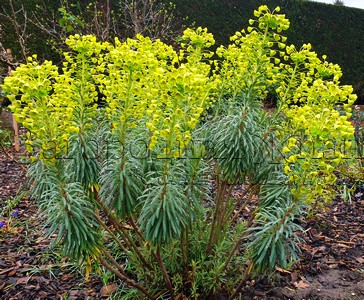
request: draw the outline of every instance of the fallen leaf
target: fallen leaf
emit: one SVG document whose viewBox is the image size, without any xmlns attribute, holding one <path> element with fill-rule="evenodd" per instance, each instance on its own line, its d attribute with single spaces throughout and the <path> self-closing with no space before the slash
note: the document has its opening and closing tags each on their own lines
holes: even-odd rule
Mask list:
<svg viewBox="0 0 364 300">
<path fill-rule="evenodd" d="M 309 245 L 307 244 L 301 244 L 300 247 L 301 248 L 304 250 L 309 251 L 313 248 Z"/>
<path fill-rule="evenodd" d="M 311 285 L 307 283 L 302 280 L 301 281 L 297 282 L 299 283 L 295 282 L 292 284 L 296 287 L 295 288 L 299 289 L 303 289 L 311 287 L 309 286 Z"/>
<path fill-rule="evenodd" d="M 326 247 L 324 246 L 319 246 L 321 247 L 317 247 L 313 248 L 311 256 L 312 255 L 313 257 L 316 253 L 320 252 L 324 252 L 326 251 Z"/>
<path fill-rule="evenodd" d="M 66 257 L 62 258 L 60 262 L 63 263 L 68 262 L 66 261 L 70 258 L 68 256 L 64 256 Z"/>
<path fill-rule="evenodd" d="M 330 264 L 328 267 L 331 269 L 336 269 L 338 266 L 338 264 L 332 263 L 334 264 Z"/>
<path fill-rule="evenodd" d="M 354 258 L 361 264 L 363 264 L 364 262 L 364 258 L 360 257 L 356 257 L 358 258 Z"/>
<path fill-rule="evenodd" d="M 79 291 L 77 290 L 73 290 L 69 292 L 69 299 L 71 300 L 75 300 L 79 299 Z"/>
<path fill-rule="evenodd" d="M 2 271 L 0 271 L 0 275 L 1 275 L 8 272 L 12 271 L 14 268 L 15 267 L 13 267 Z"/>
<path fill-rule="evenodd" d="M 296 282 L 298 278 L 298 273 L 299 272 L 295 271 L 291 273 L 291 282 Z"/>
<path fill-rule="evenodd" d="M 26 276 L 28 277 L 22 277 L 17 279 L 16 283 L 17 285 L 20 284 L 27 284 L 30 278 L 31 277 Z"/>
<path fill-rule="evenodd" d="M 286 274 L 291 274 L 291 272 L 281 268 L 277 266 L 275 266 L 275 269 L 281 273 Z"/>
<path fill-rule="evenodd" d="M 350 248 L 350 246 L 339 243 L 335 245 L 339 246 L 337 247 L 347 248 L 345 249 L 352 248 L 351 246 Z"/>
<path fill-rule="evenodd" d="M 62 281 L 66 281 L 71 279 L 71 278 L 75 277 L 75 274 L 64 274 L 61 278 Z"/>
<path fill-rule="evenodd" d="M 117 288 L 117 284 L 115 283 L 113 283 L 106 286 L 103 286 L 100 291 L 100 296 L 103 297 L 108 297 L 115 292 Z"/>
</svg>

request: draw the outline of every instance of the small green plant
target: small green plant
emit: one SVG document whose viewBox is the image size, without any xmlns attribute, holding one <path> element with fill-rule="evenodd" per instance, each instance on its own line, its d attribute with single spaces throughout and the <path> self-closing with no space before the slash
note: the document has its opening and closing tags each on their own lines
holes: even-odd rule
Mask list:
<svg viewBox="0 0 364 300">
<path fill-rule="evenodd" d="M 12 146 L 12 132 L 8 129 L 2 126 L 2 122 L 0 119 L 0 151 L 5 151 Z"/>
<path fill-rule="evenodd" d="M 26 274 L 29 278 L 39 276 L 45 276 L 53 280 L 58 280 L 66 273 L 70 275 L 79 275 L 81 278 L 84 274 L 81 269 L 80 265 L 71 260 L 66 258 L 61 254 L 62 252 L 59 245 L 52 245 L 44 250 L 36 259 L 34 265 L 26 267 L 22 271 L 22 273 Z M 34 241 L 29 241 L 27 242 L 31 243 Z"/>
<path fill-rule="evenodd" d="M 6 201 L 5 206 L 0 213 L 0 229 L 4 227 L 5 226 L 9 227 L 12 223 L 14 219 L 18 217 L 19 213 L 18 205 L 22 199 L 23 199 L 26 194 L 26 192 L 22 192 L 20 193 L 14 197 L 9 197 Z"/>
<path fill-rule="evenodd" d="M 28 130 L 26 148 L 34 154 L 29 168 L 30 188 L 46 218 L 50 234 L 56 233 L 65 253 L 84 264 L 87 278 L 92 270 L 106 269 L 109 273 L 103 273 L 106 284 L 110 273 L 129 287 L 120 291 L 122 299 L 163 299 L 187 296 L 192 299 L 202 299 L 223 294 L 233 299 L 238 297 L 249 276 L 269 273 L 277 265 L 284 268 L 290 267 L 298 256 L 297 233 L 301 228 L 293 221 L 305 213 L 306 207 L 331 199 L 324 186 L 337 180 L 332 171 L 345 162 L 344 148 L 351 146 L 345 140 L 353 137 L 354 131 L 349 121 L 351 104 L 355 101 L 351 86 L 339 86 L 340 68 L 318 57 L 307 44 L 299 50 L 287 44 L 282 32 L 289 28 L 289 22 L 277 7 L 273 12 L 261 5 L 246 31 L 237 32 L 231 39 L 231 45 L 216 50 L 217 60 L 212 60 L 213 54 L 207 49 L 215 43 L 212 35 L 202 28 L 184 30 L 178 51 L 158 40 L 154 41 L 139 35 L 124 42 L 98 42 L 94 36 L 70 36 L 62 70 L 48 61 L 39 64 L 35 56 L 28 58 L 28 64 L 19 66 L 2 86 L 12 103 L 14 114 Z M 278 109 L 272 114 L 264 110 L 261 102 L 272 89 L 278 94 Z M 246 220 L 241 216 L 250 202 L 254 207 Z M 338 117 L 335 108 L 335 103 L 343 103 L 344 113 Z M 234 196 L 237 189 L 241 191 L 240 196 Z"/>
<path fill-rule="evenodd" d="M 364 143 L 363 126 L 364 116 L 363 112 L 359 106 L 354 106 L 352 115 L 351 120 L 352 124 L 355 129 L 353 140 L 351 142 L 351 146 L 348 150 L 346 148 L 347 164 L 343 165 L 338 168 L 339 173 L 340 181 L 343 186 L 343 200 L 351 202 L 353 195 L 358 192 L 362 192 L 364 189 L 364 179 L 363 172 L 364 168 L 363 153 L 364 153 L 363 148 Z"/>
</svg>

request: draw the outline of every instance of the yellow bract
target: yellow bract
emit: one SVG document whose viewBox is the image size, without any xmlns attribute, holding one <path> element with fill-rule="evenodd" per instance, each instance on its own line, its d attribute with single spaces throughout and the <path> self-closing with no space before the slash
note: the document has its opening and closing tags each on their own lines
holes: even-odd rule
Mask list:
<svg viewBox="0 0 364 300">
<path fill-rule="evenodd" d="M 297 185 L 292 192 L 297 197 L 312 201 L 319 196 L 326 195 L 324 187 L 334 182 L 333 170 L 346 159 L 346 151 L 351 148 L 354 130 L 349 120 L 352 105 L 356 99 L 351 86 L 341 86 L 339 81 L 342 74 L 340 67 L 326 61 L 326 55 L 320 59 L 307 43 L 298 50 L 295 46 L 286 44 L 286 38 L 279 33 L 289 28 L 289 23 L 278 7 L 272 12 L 264 5 L 254 12 L 256 20 L 249 20 L 248 33 L 243 30 L 231 37 L 232 44 L 227 47 L 220 46 L 216 52 L 221 61 L 210 60 L 213 53 L 207 49 L 216 42 L 206 28 L 186 29 L 181 39 L 181 49 L 177 51 L 158 40 L 153 41 L 140 35 L 122 42 L 115 38 L 114 44 L 98 42 L 94 36 L 70 36 L 66 43 L 72 50 L 64 54 L 65 60 L 61 71 L 50 62 L 46 61 L 40 66 L 34 57 L 28 58 L 28 65 L 22 65 L 5 80 L 3 88 L 11 101 L 15 117 L 29 129 L 26 145 L 28 151 L 41 150 L 41 157 L 62 155 L 66 150 L 69 137 L 72 133 L 81 134 L 90 128 L 91 120 L 98 114 L 96 102 L 106 102 L 106 112 L 113 130 L 122 145 L 131 141 L 127 138 L 136 130 L 143 131 L 148 139 L 148 148 L 159 157 L 179 158 L 191 140 L 191 134 L 205 111 L 216 101 L 238 101 L 241 96 L 258 103 L 266 97 L 269 88 L 275 87 L 279 102 L 279 108 L 286 118 L 286 123 L 281 126 L 279 135 L 282 139 L 283 168 L 290 182 Z M 284 132 L 290 137 L 287 141 Z"/>
<path fill-rule="evenodd" d="M 54 86 L 57 85 L 60 76 L 56 67 L 51 62 L 46 61 L 40 66 L 33 57 L 28 59 L 28 64 L 19 66 L 13 73 L 11 77 L 6 77 L 3 88 L 9 94 L 9 98 L 12 102 L 11 108 L 17 120 L 25 126 L 28 130 L 26 144 L 27 151 L 32 152 L 34 147 L 39 148 L 41 157 L 57 157 L 67 145 L 65 137 L 72 127 L 71 120 L 72 111 L 64 109 L 65 103 L 64 98 L 53 93 Z M 63 94 L 68 93 L 65 90 Z"/>
<path fill-rule="evenodd" d="M 187 29 L 183 36 L 182 50 L 178 53 L 171 47 L 158 40 L 154 41 L 138 34 L 135 39 L 127 39 L 124 43 L 116 39 L 114 44 L 98 42 L 94 36 L 70 36 L 66 42 L 72 51 L 64 53 L 65 60 L 61 73 L 52 63 L 47 61 L 40 65 L 36 62 L 34 57 L 28 59 L 28 65 L 22 65 L 14 72 L 12 77 L 6 78 L 4 88 L 13 104 L 11 108 L 18 120 L 33 133 L 28 137 L 27 148 L 30 152 L 35 147 L 53 157 L 61 155 L 66 151 L 68 138 L 71 133 L 83 132 L 89 128 L 91 121 L 97 114 L 97 102 L 103 101 L 107 103 L 106 112 L 120 141 L 123 145 L 132 129 L 143 127 L 149 131 L 149 149 L 154 149 L 159 144 L 159 150 L 174 157 L 180 155 L 191 139 L 190 131 L 196 126 L 202 113 L 211 105 L 211 94 L 217 84 L 209 78 L 211 67 L 209 63 L 201 61 L 212 55 L 206 49 L 215 43 L 213 37 L 206 29 L 197 28 L 197 30 Z"/>
<path fill-rule="evenodd" d="M 298 187 L 307 186 L 306 193 L 300 188 L 294 189 L 294 196 L 305 199 L 309 202 L 316 201 L 321 198 L 329 201 L 329 192 L 336 180 L 336 176 L 332 174 L 334 168 L 345 161 L 345 155 L 350 148 L 354 135 L 354 129 L 349 120 L 351 113 L 351 107 L 356 98 L 351 86 L 341 86 L 339 80 L 342 74 L 340 67 L 334 64 L 328 63 L 323 55 L 323 60 L 319 59 L 316 53 L 311 50 L 311 44 L 306 44 L 299 51 L 293 46 L 286 47 L 286 63 L 279 66 L 287 71 L 277 73 L 277 80 L 280 84 L 276 90 L 281 99 L 280 105 L 288 121 L 281 127 L 296 139 L 289 139 L 287 147 L 283 147 L 283 154 L 288 153 L 287 149 L 293 152 L 285 161 L 286 169 L 294 163 L 294 167 L 287 173 L 291 179 L 298 178 L 295 182 Z"/>
</svg>

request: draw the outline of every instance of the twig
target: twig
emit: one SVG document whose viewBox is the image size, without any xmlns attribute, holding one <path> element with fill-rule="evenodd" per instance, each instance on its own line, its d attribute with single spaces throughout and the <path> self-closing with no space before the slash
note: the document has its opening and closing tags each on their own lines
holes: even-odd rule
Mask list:
<svg viewBox="0 0 364 300">
<path fill-rule="evenodd" d="M 169 276 L 166 270 L 160 254 L 160 246 L 157 246 L 156 256 L 157 260 L 158 263 L 161 269 L 166 285 L 170 293 L 170 296 L 171 300 L 172 300 L 176 299 L 174 297 L 173 287 Z"/>
<path fill-rule="evenodd" d="M 229 298 L 229 300 L 233 299 L 240 293 L 242 289 L 245 285 L 247 280 L 248 279 L 252 269 L 253 265 L 253 261 L 251 261 L 246 271 L 244 276 L 240 282 L 238 286 L 234 292 Z"/>
<path fill-rule="evenodd" d="M 19 164 L 20 168 L 22 168 L 23 171 L 27 171 L 27 168 L 23 166 L 24 165 L 12 156 L 10 154 L 5 148 L 3 144 L 0 141 L 0 147 L 1 149 L 10 160 L 11 161 L 16 163 Z"/>
<path fill-rule="evenodd" d="M 117 270 L 114 269 L 104 258 L 100 256 L 99 259 L 102 265 L 115 275 L 120 279 L 124 281 L 129 285 L 136 288 L 142 292 L 147 298 L 154 300 L 156 299 L 156 296 L 152 296 L 145 288 L 139 285 L 139 284 L 127 277 Z"/>
<path fill-rule="evenodd" d="M 20 9 L 16 11 L 14 7 L 13 0 L 8 0 L 9 5 L 10 9 L 10 13 L 6 12 L 4 7 L 3 9 L 3 13 L 1 13 L 1 15 L 10 21 L 14 27 L 17 38 L 17 41 L 20 47 L 21 53 L 24 61 L 26 61 L 27 57 L 26 41 L 28 37 L 27 32 L 27 24 L 28 20 L 27 13 L 25 10 L 23 5 L 22 4 Z M 18 18 L 18 14 L 21 13 L 24 20 L 22 24 L 19 23 Z"/>
<path fill-rule="evenodd" d="M 242 240 L 247 234 L 248 232 L 245 230 L 238 240 L 236 242 L 234 246 L 230 252 L 224 266 L 225 271 L 230 262 L 232 257 L 234 254 L 236 250 L 240 244 Z M 245 227 L 245 229 L 250 227 L 252 224 L 255 217 L 255 214 L 253 213 L 247 223 Z"/>
<path fill-rule="evenodd" d="M 124 241 L 128 246 L 129 248 L 134 250 L 134 251 L 137 255 L 142 263 L 150 270 L 152 269 L 150 265 L 147 263 L 139 249 L 130 236 L 128 232 L 126 232 L 122 225 L 116 219 L 113 215 L 112 213 L 105 203 L 99 199 L 98 195 L 96 195 L 95 199 L 97 203 L 101 206 L 103 211 L 106 215 L 109 220 L 116 230 L 124 240 Z"/>
</svg>

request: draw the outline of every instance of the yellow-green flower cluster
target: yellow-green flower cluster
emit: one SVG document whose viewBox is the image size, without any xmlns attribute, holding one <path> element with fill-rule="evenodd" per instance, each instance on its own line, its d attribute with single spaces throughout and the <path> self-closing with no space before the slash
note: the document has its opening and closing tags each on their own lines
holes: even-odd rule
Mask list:
<svg viewBox="0 0 364 300">
<path fill-rule="evenodd" d="M 62 74 L 60 74 L 54 86 L 54 91 L 60 100 L 64 102 L 70 112 L 72 108 L 77 108 L 77 113 L 72 120 L 74 126 L 83 132 L 91 127 L 91 122 L 97 114 L 97 103 L 99 96 L 95 79 L 99 71 L 98 66 L 103 63 L 104 59 L 103 53 L 109 44 L 105 43 L 100 43 L 96 41 L 96 37 L 90 35 L 86 36 L 81 36 L 77 35 L 71 36 L 65 41 L 72 51 L 64 53 L 65 60 L 63 63 Z"/>
<path fill-rule="evenodd" d="M 139 126 L 146 113 L 147 108 L 151 105 L 152 101 L 160 98 L 161 94 L 161 90 L 165 89 L 166 83 L 165 75 L 169 68 L 168 63 L 177 59 L 172 47 L 166 45 L 158 40 L 153 42 L 149 38 L 138 35 L 135 39 L 129 39 L 125 42 L 120 42 L 117 38 L 114 45 L 109 44 L 107 48 L 108 52 L 105 54 L 103 63 L 99 67 L 99 74 L 95 78 L 102 94 L 103 94 L 108 105 L 106 109 L 115 129 L 120 130 L 121 138 L 124 141 L 126 132 L 130 128 Z"/>
<path fill-rule="evenodd" d="M 96 42 L 95 37 L 74 35 L 66 41 L 72 51 L 64 53 L 65 60 L 61 72 L 51 62 L 47 61 L 40 65 L 36 60 L 36 56 L 30 57 L 27 64 L 19 66 L 13 73 L 11 77 L 6 78 L 3 88 L 12 102 L 11 108 L 14 112 L 16 119 L 28 129 L 26 145 L 29 152 L 33 151 L 33 147 L 40 151 L 40 158 L 49 160 L 66 154 L 70 134 L 84 131 L 88 129 L 92 120 L 96 114 L 98 95 L 93 78 L 95 71 L 95 66 L 102 62 L 101 51 L 105 49 L 105 45 Z"/>
<path fill-rule="evenodd" d="M 258 27 L 260 30 L 264 30 L 269 29 L 276 31 L 279 33 L 283 31 L 288 30 L 290 23 L 288 19 L 286 18 L 284 14 L 276 14 L 280 12 L 280 7 L 276 7 L 274 11 L 272 12 L 268 9 L 267 5 L 263 5 L 258 8 L 259 9 L 254 11 L 254 16 L 258 18 Z M 254 25 L 254 22 L 250 21 L 250 25 Z M 248 32 L 250 30 L 249 26 L 248 28 Z"/>
<path fill-rule="evenodd" d="M 68 37 L 66 44 L 75 52 L 72 54 L 76 54 L 76 58 L 71 58 L 71 54 L 65 53 L 66 60 L 74 60 L 74 59 L 78 60 L 82 57 L 89 58 L 103 58 L 98 55 L 107 47 L 107 43 L 98 43 L 96 37 L 92 35 L 80 36 L 79 34 L 75 34 Z M 95 62 L 97 61 L 92 61 Z"/>
<path fill-rule="evenodd" d="M 324 56 L 322 61 L 315 52 L 311 51 L 312 46 L 306 43 L 299 51 L 292 45 L 286 47 L 286 53 L 284 56 L 284 61 L 279 66 L 282 72 L 277 73 L 277 80 L 280 84 L 276 91 L 281 99 L 281 103 L 284 109 L 291 104 L 321 105 L 323 107 L 331 107 L 337 103 L 345 103 L 344 108 L 350 114 L 350 106 L 354 103 L 356 96 L 352 94 L 353 90 L 351 86 L 340 86 L 339 80 L 342 75 L 341 69 L 338 65 L 326 62 L 326 56 Z"/>
<path fill-rule="evenodd" d="M 134 127 L 145 126 L 149 132 L 149 149 L 161 148 L 161 155 L 179 157 L 191 139 L 191 131 L 196 125 L 202 113 L 209 105 L 210 92 L 214 86 L 209 77 L 210 65 L 201 61 L 204 56 L 203 48 L 213 44 L 212 35 L 200 28 L 195 31 L 188 29 L 182 39 L 194 46 L 188 46 L 186 51 L 182 50 L 178 53 L 174 51 L 172 47 L 165 44 L 158 40 L 154 41 L 139 35 L 134 39 L 129 39 L 125 42 L 115 41 L 115 46 L 108 45 L 104 60 L 100 67 L 100 75 L 94 76 L 108 105 L 106 109 L 115 129 L 119 133 L 119 137 L 122 143 L 126 142 L 128 133 Z"/>
<path fill-rule="evenodd" d="M 12 107 L 16 116 L 32 133 L 27 142 L 28 150 L 32 150 L 30 146 L 36 141 L 39 148 L 47 151 L 54 150 L 57 156 L 66 145 L 70 133 L 77 132 L 81 134 L 90 128 L 91 121 L 97 113 L 96 103 L 100 97 L 108 104 L 106 110 L 114 129 L 122 143 L 126 142 L 128 133 L 136 127 L 144 127 L 149 133 L 149 150 L 156 148 L 168 155 L 178 157 L 191 139 L 191 132 L 195 127 L 201 115 L 210 103 L 210 92 L 215 86 L 209 77 L 210 65 L 202 60 L 211 54 L 203 51 L 214 43 L 213 36 L 205 29 L 199 28 L 195 31 L 188 29 L 182 38 L 185 43 L 182 50 L 178 53 L 171 47 L 158 40 L 154 41 L 138 34 L 135 39 L 129 39 L 121 43 L 117 38 L 114 44 L 97 42 L 95 36 L 70 36 L 66 42 L 71 50 L 63 54 L 65 59 L 61 73 L 50 61 L 40 65 L 30 57 L 28 64 L 20 66 L 5 82 L 4 89 L 13 103 Z"/>
<path fill-rule="evenodd" d="M 179 55 L 180 60 L 184 60 L 185 55 L 190 63 L 194 62 L 199 63 L 202 58 L 208 58 L 212 57 L 214 53 L 206 50 L 215 44 L 215 41 L 213 35 L 207 31 L 207 28 L 198 27 L 198 28 L 194 30 L 189 28 L 185 30 L 181 38 L 182 40 L 181 44 L 182 50 L 180 50 Z"/>
<path fill-rule="evenodd" d="M 351 124 L 345 115 L 340 115 L 338 111 L 333 108 L 323 108 L 319 106 L 310 106 L 306 105 L 301 107 L 295 107 L 285 112 L 289 120 L 286 125 L 291 133 L 295 132 L 297 138 L 291 137 L 283 148 L 282 152 L 285 157 L 284 164 L 284 170 L 292 184 L 296 185 L 300 188 L 291 190 L 300 198 L 303 198 L 310 202 L 323 196 L 329 200 L 329 190 L 336 181 L 336 177 L 332 172 L 347 158 L 348 150 L 351 148 L 354 130 Z"/>
<path fill-rule="evenodd" d="M 191 133 L 197 124 L 202 113 L 209 105 L 209 94 L 212 87 L 209 80 L 208 74 L 203 74 L 198 66 L 192 66 L 187 64 L 183 64 L 166 74 L 167 84 L 166 88 L 163 92 L 158 100 L 152 101 L 147 112 L 150 118 L 146 125 L 152 133 L 151 142 L 149 148 L 153 149 L 159 141 L 164 146 L 163 153 L 169 156 L 179 157 L 191 139 Z"/>
<path fill-rule="evenodd" d="M 286 48 L 285 62 L 280 64 L 280 68 L 284 71 L 277 74 L 277 82 L 281 83 L 276 92 L 280 97 L 280 106 L 288 120 L 282 127 L 284 131 L 295 137 L 286 143 L 282 151 L 286 158 L 284 169 L 294 187 L 292 191 L 297 198 L 311 202 L 322 198 L 326 200 L 330 199 L 330 190 L 336 181 L 336 177 L 333 172 L 337 166 L 344 162 L 351 147 L 354 134 L 354 129 L 349 120 L 351 113 L 351 107 L 356 99 L 351 86 L 340 86 L 340 78 L 342 74 L 340 67 L 326 61 L 326 56 L 320 59 L 315 52 L 311 51 L 311 44 L 306 44 L 298 51 L 293 45 Z"/>
<path fill-rule="evenodd" d="M 222 46 L 217 49 L 217 55 L 224 60 L 216 66 L 219 73 L 217 77 L 221 93 L 230 92 L 232 96 L 230 100 L 234 101 L 237 94 L 243 92 L 251 97 L 254 93 L 264 98 L 267 92 L 267 87 L 272 85 L 277 82 L 275 73 L 279 72 L 278 64 L 280 63 L 280 57 L 284 55 L 284 51 L 286 38 L 279 34 L 283 30 L 289 29 L 289 22 L 285 15 L 277 14 L 280 10 L 278 6 L 272 13 L 268 10 L 267 6 L 263 5 L 254 13 L 258 20 L 249 20 L 249 24 L 256 27 L 248 26 L 247 31 L 236 32 L 236 34 L 230 38 L 233 43 L 226 48 Z"/>
<path fill-rule="evenodd" d="M 203 50 L 214 44 L 213 36 L 204 29 L 199 27 L 194 31 L 190 29 L 185 30 L 182 40 L 185 41 L 184 48 L 188 45 L 186 50 L 181 50 L 179 54 L 179 61 L 175 61 L 175 64 L 171 64 L 164 76 L 163 82 L 159 89 L 161 94 L 159 99 L 151 103 L 148 112 L 151 121 L 147 125 L 152 134 L 151 138 L 150 149 L 153 149 L 159 142 L 163 147 L 163 155 L 170 157 L 180 157 L 183 151 L 187 146 L 191 139 L 191 133 L 197 124 L 202 114 L 211 104 L 211 96 L 216 87 L 216 82 L 212 81 L 209 76 L 210 70 L 210 64 L 202 60 L 210 56 L 209 52 Z"/>
<path fill-rule="evenodd" d="M 34 147 L 41 149 L 41 156 L 48 158 L 53 158 L 59 155 L 63 151 L 66 146 L 69 132 L 73 130 L 69 122 L 73 111 L 65 110 L 65 103 L 54 94 L 53 86 L 59 75 L 57 67 L 53 65 L 51 61 L 46 61 L 40 66 L 36 61 L 36 56 L 28 57 L 28 64 L 21 65 L 13 72 L 11 77 L 7 77 L 4 82 L 3 88 L 12 103 L 11 108 L 14 113 L 15 118 L 28 129 L 26 147 L 29 152 L 32 152 Z"/>
</svg>

